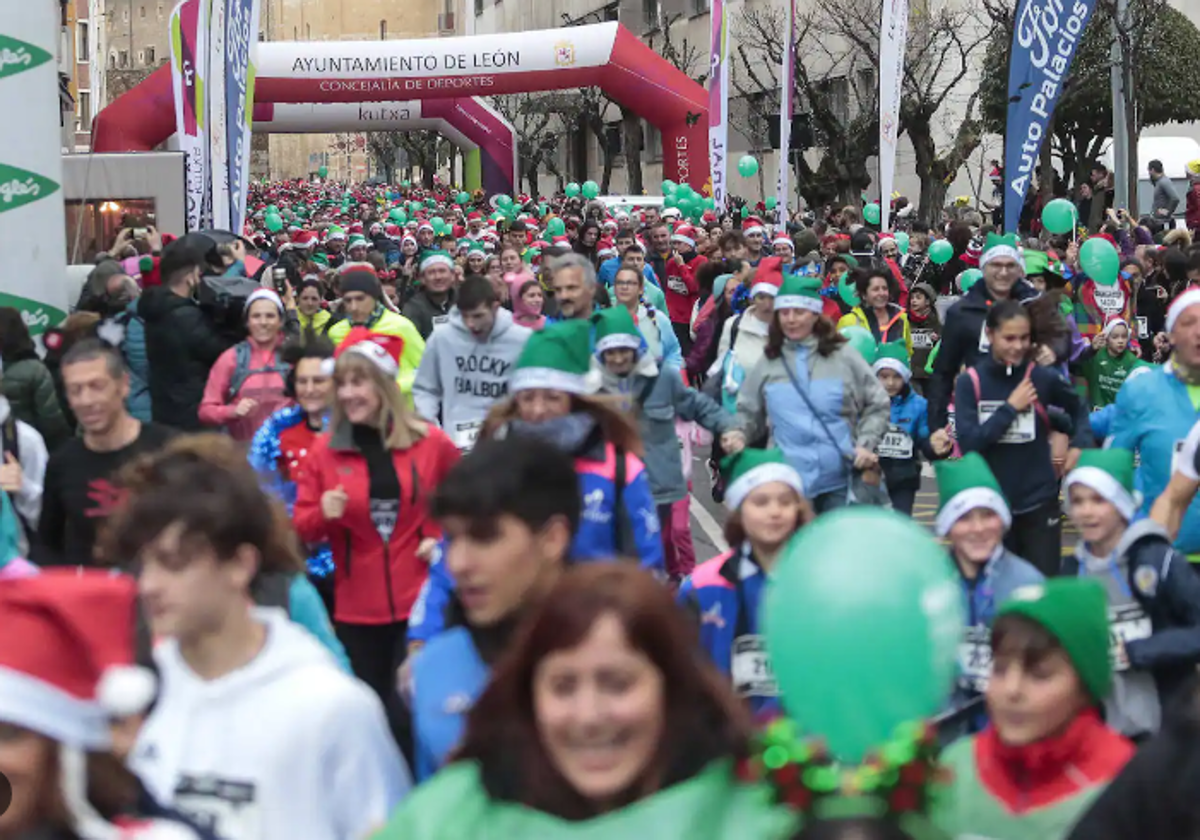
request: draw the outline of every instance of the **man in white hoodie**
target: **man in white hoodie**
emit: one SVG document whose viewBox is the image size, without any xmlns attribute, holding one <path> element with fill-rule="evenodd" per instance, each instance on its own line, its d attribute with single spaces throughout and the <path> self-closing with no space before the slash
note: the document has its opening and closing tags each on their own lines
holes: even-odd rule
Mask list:
<svg viewBox="0 0 1200 840">
<path fill-rule="evenodd" d="M 261 491 L 251 470 L 235 470 L 219 456 L 220 443 L 197 438 L 172 444 L 127 475 L 130 498 L 112 524 L 113 554 L 135 561 L 143 606 L 157 645 L 153 653 L 161 678 L 160 695 L 138 738 L 129 763 L 158 801 L 178 809 L 223 840 L 358 840 L 382 824 L 410 788 L 410 775 L 390 734 L 381 702 L 367 686 L 342 672 L 330 654 L 279 610 L 251 607 L 250 585 L 258 574 L 302 567 L 282 513 Z"/>
<path fill-rule="evenodd" d="M 439 424 L 461 451 L 472 447 L 491 407 L 507 394 L 509 374 L 531 333 L 528 328 L 514 323 L 512 314 L 500 306 L 495 290 L 485 277 L 471 276 L 459 288 L 456 308 L 450 312 L 448 323 L 437 326 L 429 337 L 412 387 L 416 411 L 427 420 Z"/>
</svg>

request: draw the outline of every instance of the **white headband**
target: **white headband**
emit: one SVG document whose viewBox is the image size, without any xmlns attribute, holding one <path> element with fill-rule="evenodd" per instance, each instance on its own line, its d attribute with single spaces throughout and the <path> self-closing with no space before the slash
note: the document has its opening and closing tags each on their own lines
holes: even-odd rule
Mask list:
<svg viewBox="0 0 1200 840">
<path fill-rule="evenodd" d="M 800 495 L 804 495 L 803 482 L 798 472 L 788 464 L 774 462 L 762 464 L 746 472 L 728 485 L 725 495 L 725 503 L 730 510 L 737 510 L 748 495 L 757 488 L 772 482 L 781 482 L 792 488 Z"/>
<path fill-rule="evenodd" d="M 434 253 L 421 260 L 419 268 L 423 271 L 430 266 L 439 264 L 444 265 L 449 268 L 453 268 L 453 261 L 448 255 L 440 253 Z"/>
<path fill-rule="evenodd" d="M 1140 506 L 1140 494 L 1130 493 L 1109 473 L 1097 467 L 1091 466 L 1077 467 L 1067 476 L 1063 490 L 1069 512 L 1070 498 L 1069 491 L 1073 485 L 1080 484 L 1093 490 L 1113 505 L 1127 522 L 1132 522 Z"/>
<path fill-rule="evenodd" d="M 804 295 L 776 295 L 773 308 L 776 311 L 783 309 L 800 309 L 822 315 L 824 307 L 823 302 L 820 298 L 815 298 Z"/>
<path fill-rule="evenodd" d="M 911 379 L 912 374 L 911 369 L 898 359 L 888 357 L 877 360 L 872 367 L 873 371 L 877 374 L 882 370 L 890 370 L 901 376 L 905 383 L 908 383 Z"/>
<path fill-rule="evenodd" d="M 260 300 L 268 300 L 275 306 L 281 315 L 286 311 L 282 300 L 276 292 L 270 289 L 264 288 L 259 288 L 254 291 L 246 298 L 246 302 L 243 310 L 246 317 L 248 317 L 251 306 L 256 302 Z"/>
<path fill-rule="evenodd" d="M 973 509 L 984 508 L 992 511 L 999 515 L 1007 531 L 1012 522 L 1011 512 L 1003 497 L 993 489 L 986 487 L 972 487 L 955 494 L 939 511 L 935 521 L 935 531 L 938 537 L 945 537 L 955 523 Z"/>
<path fill-rule="evenodd" d="M 995 245 L 983 252 L 979 261 L 979 265 L 981 269 L 990 261 L 997 258 L 1010 258 L 1016 262 L 1021 266 L 1023 273 L 1023 259 L 1019 250 L 1012 246 L 1005 244 Z"/>
<path fill-rule="evenodd" d="M 1200 288 L 1191 288 L 1178 297 L 1170 307 L 1168 311 L 1166 322 L 1166 331 L 1170 333 L 1179 317 L 1185 309 L 1193 305 L 1200 303 Z"/>
</svg>

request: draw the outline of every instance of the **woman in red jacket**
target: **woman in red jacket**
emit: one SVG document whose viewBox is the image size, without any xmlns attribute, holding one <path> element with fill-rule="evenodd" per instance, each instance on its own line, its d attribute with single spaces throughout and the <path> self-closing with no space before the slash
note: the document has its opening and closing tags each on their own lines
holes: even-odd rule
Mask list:
<svg viewBox="0 0 1200 840">
<path fill-rule="evenodd" d="M 373 334 L 364 328 L 353 328 L 337 350 L 333 372 L 335 393 L 330 431 L 320 437 L 300 469 L 293 517 L 298 534 L 308 543 L 328 542 L 333 551 L 335 626 L 355 674 L 377 692 L 390 711 L 396 712 L 395 674 L 404 657 L 407 622 L 413 603 L 427 576 L 426 560 L 440 532 L 428 513 L 427 499 L 459 457 L 457 448 L 441 430 L 413 416 L 395 381 L 403 343 L 399 337 Z M 404 748 L 408 731 L 401 714 L 393 714 L 393 728 Z"/>
</svg>

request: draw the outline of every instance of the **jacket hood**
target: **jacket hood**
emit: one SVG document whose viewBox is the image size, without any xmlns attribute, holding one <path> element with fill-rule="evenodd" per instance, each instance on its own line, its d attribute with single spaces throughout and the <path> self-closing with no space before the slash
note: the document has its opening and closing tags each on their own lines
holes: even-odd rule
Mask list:
<svg viewBox="0 0 1200 840">
<path fill-rule="evenodd" d="M 196 305 L 192 299 L 183 297 L 174 293 L 164 286 L 158 286 L 147 289 L 137 301 L 137 314 L 144 320 L 151 323 L 164 320 L 173 311 L 180 308 Z"/>
<path fill-rule="evenodd" d="M 476 339 L 464 322 L 460 310 L 455 306 L 448 315 L 450 326 L 461 333 L 461 338 L 483 345 L 495 342 L 502 338 L 514 325 L 513 314 L 506 309 L 501 307 L 496 310 L 494 325 L 487 339 L 483 341 Z"/>
</svg>

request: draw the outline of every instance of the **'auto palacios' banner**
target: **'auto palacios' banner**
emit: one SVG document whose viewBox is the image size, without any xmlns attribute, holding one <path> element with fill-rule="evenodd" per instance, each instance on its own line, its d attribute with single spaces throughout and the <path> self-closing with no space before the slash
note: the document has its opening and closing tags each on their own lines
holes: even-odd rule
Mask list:
<svg viewBox="0 0 1200 840">
<path fill-rule="evenodd" d="M 240 234 L 244 223 L 249 175 L 251 134 L 254 88 L 254 68 L 252 52 L 257 41 L 259 5 L 255 0 L 228 0 L 226 10 L 224 105 L 226 116 L 225 134 L 230 230 Z"/>
<path fill-rule="evenodd" d="M 1024 200 L 1034 174 L 1047 127 L 1068 76 L 1070 68 L 1095 5 L 1095 0 L 1021 0 L 1016 15 L 1009 70 L 1004 166 L 1004 228 L 1006 232 L 1016 232 Z"/>
</svg>

